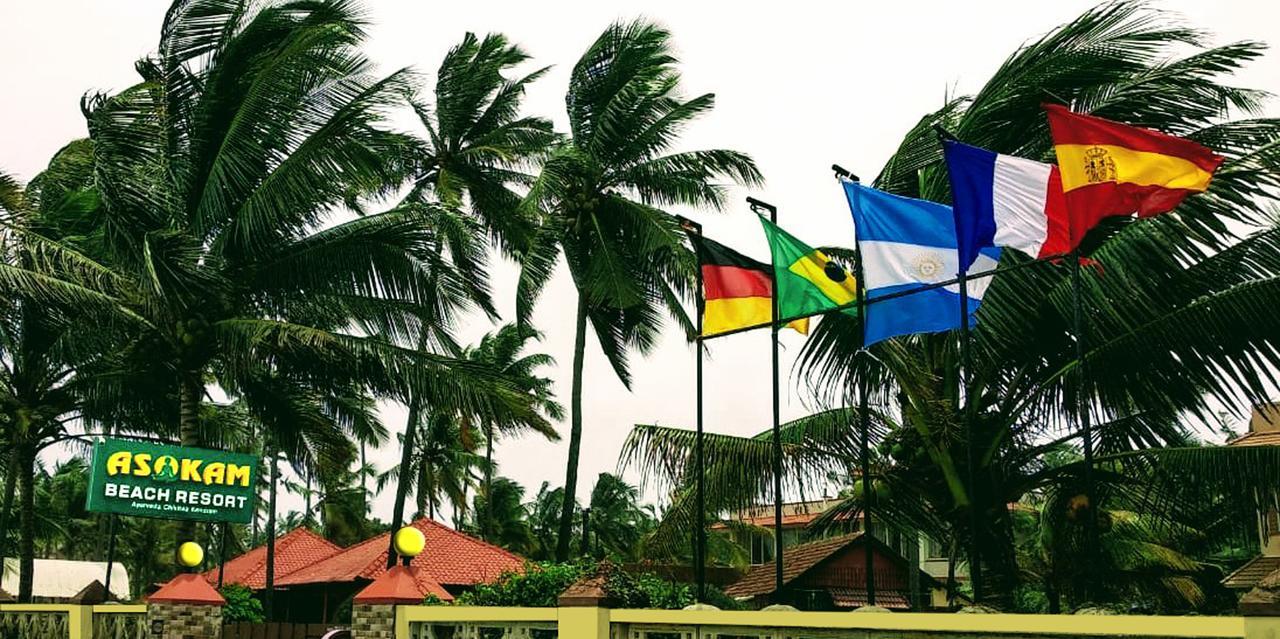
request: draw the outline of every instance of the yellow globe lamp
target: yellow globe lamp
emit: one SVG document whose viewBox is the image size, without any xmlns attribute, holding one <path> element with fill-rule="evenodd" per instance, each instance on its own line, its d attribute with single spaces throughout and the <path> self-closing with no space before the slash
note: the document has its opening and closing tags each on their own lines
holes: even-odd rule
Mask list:
<svg viewBox="0 0 1280 639">
<path fill-rule="evenodd" d="M 407 526 L 396 531 L 393 540 L 393 545 L 396 553 L 402 557 L 411 559 L 419 554 L 424 550 L 425 544 L 425 538 L 422 532 L 411 526 Z"/>
<path fill-rule="evenodd" d="M 188 541 L 183 543 L 178 547 L 177 554 L 178 563 L 185 568 L 193 568 L 201 564 L 204 558 L 204 550 L 200 545 L 192 541 Z"/>
</svg>

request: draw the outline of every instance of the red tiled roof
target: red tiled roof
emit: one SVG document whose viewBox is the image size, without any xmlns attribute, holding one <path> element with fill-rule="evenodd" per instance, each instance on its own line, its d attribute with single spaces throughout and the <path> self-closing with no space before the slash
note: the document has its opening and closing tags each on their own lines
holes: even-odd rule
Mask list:
<svg viewBox="0 0 1280 639">
<path fill-rule="evenodd" d="M 867 593 L 866 589 L 854 588 L 829 587 L 825 589 L 830 593 L 833 602 L 837 607 L 846 608 L 855 608 L 867 605 Z M 886 590 L 876 589 L 876 605 L 883 608 L 909 610 L 911 606 L 907 594 L 899 590 Z"/>
<path fill-rule="evenodd" d="M 822 561 L 859 538 L 862 533 L 855 533 L 783 549 L 783 581 L 784 585 L 799 577 Z M 725 589 L 725 594 L 734 597 L 745 597 L 769 594 L 775 592 L 775 568 L 773 562 L 752 567 L 742 579 Z"/>
<path fill-rule="evenodd" d="M 275 546 L 275 580 L 278 585 L 284 576 L 338 553 L 343 549 L 304 527 L 298 527 L 277 538 Z M 223 584 L 238 583 L 253 589 L 264 589 L 266 581 L 266 545 L 264 544 L 230 560 L 225 564 Z M 218 584 L 218 567 L 203 573 L 203 578 L 211 584 Z"/>
<path fill-rule="evenodd" d="M 451 601 L 455 598 L 434 580 L 419 573 L 423 572 L 419 567 L 398 565 L 393 567 L 355 596 L 353 603 L 371 605 L 419 604 L 428 593 L 445 601 Z"/>
<path fill-rule="evenodd" d="M 806 526 L 823 513 L 817 512 L 784 514 L 782 521 L 783 527 Z M 774 524 L 774 514 L 769 514 L 764 516 L 742 518 L 733 522 L 761 527 L 772 528 Z M 717 522 L 711 525 L 711 529 L 725 529 L 729 526 L 723 522 Z"/>
<path fill-rule="evenodd" d="M 161 602 L 187 604 L 195 604 L 222 605 L 226 603 L 223 597 L 207 582 L 199 574 L 189 573 L 183 573 L 176 576 L 147 598 L 147 602 Z"/>
<path fill-rule="evenodd" d="M 1255 446 L 1280 445 L 1280 431 L 1260 432 L 1249 432 L 1233 440 L 1227 442 L 1227 446 Z"/>
<path fill-rule="evenodd" d="M 504 572 L 522 571 L 525 560 L 517 555 L 456 531 L 430 519 L 424 518 L 412 523 L 426 537 L 425 550 L 413 560 L 412 565 L 418 567 L 419 582 L 425 593 L 430 581 L 446 586 L 457 585 L 472 585 L 494 581 Z M 293 585 L 313 583 L 350 582 L 359 579 L 372 580 L 384 574 L 390 533 L 388 532 L 349 547 L 332 556 L 290 573 L 276 582 L 281 585 Z"/>
</svg>

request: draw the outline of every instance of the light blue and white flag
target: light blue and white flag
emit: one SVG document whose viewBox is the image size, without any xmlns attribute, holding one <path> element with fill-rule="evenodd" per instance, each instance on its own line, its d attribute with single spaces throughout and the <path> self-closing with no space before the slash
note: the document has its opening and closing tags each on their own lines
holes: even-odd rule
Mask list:
<svg viewBox="0 0 1280 639">
<path fill-rule="evenodd" d="M 866 297 L 870 300 L 918 289 L 924 286 L 956 278 L 959 270 L 955 224 L 951 208 L 937 203 L 893 195 L 846 180 L 843 185 L 854 219 Z M 867 345 L 895 336 L 919 333 L 947 331 L 960 327 L 960 296 L 958 283 L 947 286 L 918 292 L 869 305 L 865 316 Z M 992 277 L 985 277 L 968 281 L 969 323 L 973 326 L 975 313 Z M 987 247 L 982 249 L 968 272 L 972 273 L 994 269 L 999 259 L 999 248 Z"/>
</svg>

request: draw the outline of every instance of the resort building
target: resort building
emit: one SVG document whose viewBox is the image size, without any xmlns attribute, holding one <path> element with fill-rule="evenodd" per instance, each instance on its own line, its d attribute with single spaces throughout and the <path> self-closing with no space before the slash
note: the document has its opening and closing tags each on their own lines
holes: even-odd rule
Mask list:
<svg viewBox="0 0 1280 639">
<path fill-rule="evenodd" d="M 722 521 L 712 525 L 712 530 L 731 535 L 735 542 L 749 551 L 751 565 L 772 564 L 774 553 L 772 530 L 774 523 L 774 507 L 770 504 L 743 509 L 729 516 L 727 521 L 744 526 L 730 526 Z M 807 528 L 822 514 L 841 503 L 843 499 L 825 498 L 824 499 L 783 504 L 783 518 L 782 525 L 784 549 L 806 542 L 862 531 L 861 517 L 845 522 L 817 536 Z M 918 560 L 919 568 L 934 579 L 946 580 L 949 568 L 949 559 L 941 543 L 926 537 L 914 540 L 897 532 L 873 528 L 873 533 L 883 543 L 904 558 Z M 957 581 L 967 580 L 967 570 L 962 563 L 955 567 Z"/>
<path fill-rule="evenodd" d="M 276 620 L 302 623 L 330 622 L 342 617 L 353 596 L 385 572 L 390 533 L 385 533 L 345 548 L 339 548 L 301 527 L 277 539 L 275 581 Z M 520 556 L 462 533 L 430 519 L 422 518 L 410 524 L 425 535 L 425 550 L 413 559 L 420 590 L 450 602 L 459 594 L 479 584 L 495 581 L 502 573 L 523 571 L 525 560 Z M 223 583 L 241 583 L 256 590 L 265 589 L 265 547 L 260 547 L 227 562 Z M 203 574 L 206 580 L 216 584 L 217 572 L 216 568 Z"/>
<path fill-rule="evenodd" d="M 894 610 L 938 608 L 947 606 L 946 593 L 942 583 L 918 569 L 913 579 L 911 563 L 878 539 L 857 532 L 788 547 L 783 550 L 783 589 L 780 593 L 775 586 L 775 564 L 771 562 L 753 566 L 743 578 L 724 590 L 727 595 L 750 603 L 757 608 L 772 604 L 788 604 L 804 610 L 849 610 L 868 604 L 866 585 L 867 569 L 866 543 L 872 543 L 871 570 L 876 591 L 875 605 Z"/>
</svg>

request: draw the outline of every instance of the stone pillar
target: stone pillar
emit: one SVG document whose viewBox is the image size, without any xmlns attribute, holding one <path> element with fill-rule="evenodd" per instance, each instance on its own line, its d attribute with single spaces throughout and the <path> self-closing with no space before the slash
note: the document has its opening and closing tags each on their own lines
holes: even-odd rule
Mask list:
<svg viewBox="0 0 1280 639">
<path fill-rule="evenodd" d="M 352 611 L 352 639 L 396 639 L 397 624 L 396 605 L 421 605 L 426 595 L 419 585 L 417 575 L 418 567 L 397 565 L 386 572 L 354 597 Z"/>
<path fill-rule="evenodd" d="M 226 600 L 200 575 L 189 573 L 178 575 L 147 599 L 147 607 L 145 635 L 148 639 L 220 639 L 222 634 L 222 609 Z"/>
<path fill-rule="evenodd" d="M 558 636 L 576 639 L 610 639 L 610 609 L 613 603 L 606 590 L 607 575 L 612 566 L 601 564 L 594 574 L 589 575 L 570 585 L 558 598 Z M 628 636 L 625 630 L 620 636 Z"/>
<path fill-rule="evenodd" d="M 396 617 L 394 605 L 372 604 L 363 604 L 353 603 L 352 612 L 352 623 L 351 627 L 353 639 L 395 639 L 395 625 Z"/>
</svg>

